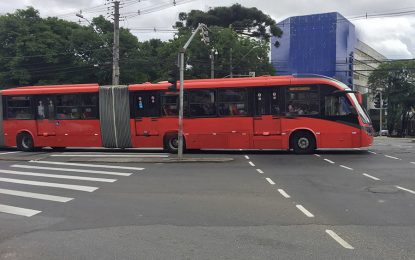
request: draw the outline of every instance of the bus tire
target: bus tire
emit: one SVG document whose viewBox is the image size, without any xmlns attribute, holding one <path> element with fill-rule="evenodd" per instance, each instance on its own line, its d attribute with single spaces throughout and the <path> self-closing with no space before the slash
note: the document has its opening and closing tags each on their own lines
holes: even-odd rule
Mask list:
<svg viewBox="0 0 415 260">
<path fill-rule="evenodd" d="M 16 138 L 17 148 L 22 151 L 29 152 L 34 151 L 35 147 L 34 146 L 34 142 L 32 137 L 29 133 L 25 132 L 21 132 L 23 133 L 19 133 Z"/>
<path fill-rule="evenodd" d="M 169 133 L 171 134 L 166 134 L 164 138 L 164 151 L 168 152 L 169 153 L 174 153 L 174 154 L 178 153 L 178 144 L 179 146 L 178 138 L 178 134 L 176 133 Z M 185 150 L 185 140 L 183 137 L 183 150 Z"/>
<path fill-rule="evenodd" d="M 293 133 L 292 137 L 290 139 L 291 147 L 296 154 L 309 154 L 314 152 L 316 148 L 316 141 L 314 136 L 311 132 L 307 131 L 298 131 Z"/>
</svg>

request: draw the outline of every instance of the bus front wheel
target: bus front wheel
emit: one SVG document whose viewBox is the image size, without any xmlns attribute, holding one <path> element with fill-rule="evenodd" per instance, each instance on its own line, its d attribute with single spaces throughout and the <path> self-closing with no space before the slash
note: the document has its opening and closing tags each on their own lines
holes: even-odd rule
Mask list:
<svg viewBox="0 0 415 260">
<path fill-rule="evenodd" d="M 27 152 L 34 151 L 34 142 L 32 136 L 28 133 L 24 132 L 19 134 L 18 135 L 16 139 L 17 145 L 17 147 L 19 150 Z"/>
<path fill-rule="evenodd" d="M 316 148 L 316 142 L 314 137 L 313 134 L 307 131 L 300 131 L 294 133 L 291 139 L 291 147 L 297 155 L 298 154 L 308 154 L 313 153 Z"/>
<path fill-rule="evenodd" d="M 164 138 L 164 149 L 166 152 L 173 153 L 178 153 L 179 142 L 178 139 L 178 134 L 176 133 L 172 134 L 167 134 Z M 183 138 L 183 150 L 185 150 L 185 141 Z"/>
</svg>

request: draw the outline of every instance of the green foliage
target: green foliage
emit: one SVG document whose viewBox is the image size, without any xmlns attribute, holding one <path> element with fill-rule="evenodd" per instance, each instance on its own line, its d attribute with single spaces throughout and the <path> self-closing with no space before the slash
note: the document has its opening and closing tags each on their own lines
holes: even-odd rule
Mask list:
<svg viewBox="0 0 415 260">
<path fill-rule="evenodd" d="M 210 27 L 211 26 L 216 26 L 226 28 L 232 28 L 239 34 L 262 39 L 266 41 L 270 40 L 271 36 L 281 37 L 282 33 L 281 29 L 277 27 L 276 23 L 272 18 L 256 8 L 248 8 L 244 7 L 239 4 L 235 4 L 229 7 L 216 7 L 206 12 L 198 10 L 193 10 L 188 13 L 179 13 L 179 22 L 176 22 L 176 27 L 180 28 L 184 27 L 184 21 L 186 28 L 197 28 L 199 23 L 203 23 Z M 277 41 L 273 44 L 277 47 L 279 46 L 279 42 Z M 271 28 L 269 34 L 266 29 L 267 27 Z"/>
<path fill-rule="evenodd" d="M 415 60 L 410 60 L 408 61 L 396 61 L 383 63 L 372 73 L 369 79 L 369 86 L 373 89 L 382 89 L 383 94 L 386 98 L 388 103 L 388 112 L 387 119 L 389 132 L 396 131 L 400 132 L 407 127 L 409 113 L 415 109 Z"/>
</svg>

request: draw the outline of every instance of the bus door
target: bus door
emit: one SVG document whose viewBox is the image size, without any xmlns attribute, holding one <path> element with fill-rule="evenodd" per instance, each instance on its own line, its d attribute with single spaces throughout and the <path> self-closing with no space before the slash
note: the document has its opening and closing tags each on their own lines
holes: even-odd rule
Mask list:
<svg viewBox="0 0 415 260">
<path fill-rule="evenodd" d="M 281 147 L 281 127 L 280 108 L 280 104 L 281 90 L 278 88 L 261 88 L 254 90 L 254 115 L 253 119 L 254 137 L 254 147 L 260 149 L 277 149 Z"/>
<path fill-rule="evenodd" d="M 149 137 L 154 136 L 158 136 L 160 135 L 158 127 L 159 123 L 160 111 L 160 96 L 158 92 L 152 91 L 137 91 L 133 97 L 134 99 L 133 103 L 134 107 L 135 125 L 135 136 L 145 136 Z"/>
<path fill-rule="evenodd" d="M 36 98 L 36 119 L 37 135 L 40 136 L 47 137 L 52 136 L 56 136 L 56 132 L 57 122 L 55 118 L 55 104 L 53 96 L 40 96 Z"/>
</svg>

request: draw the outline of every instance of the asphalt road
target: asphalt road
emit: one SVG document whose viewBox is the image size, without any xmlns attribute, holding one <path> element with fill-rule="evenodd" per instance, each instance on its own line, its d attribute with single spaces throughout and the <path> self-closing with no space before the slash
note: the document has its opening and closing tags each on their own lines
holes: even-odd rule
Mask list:
<svg viewBox="0 0 415 260">
<path fill-rule="evenodd" d="M 69 150 L 63 153 L 45 153 L 41 151 L 31 154 L 0 150 L 0 259 L 238 259 L 415 259 L 415 144 L 408 139 L 378 138 L 370 149 L 339 151 L 321 151 L 312 155 L 294 155 L 287 152 L 258 152 L 248 151 L 226 152 L 198 152 L 185 155 L 194 158 L 231 157 L 234 161 L 218 163 L 110 163 L 74 162 L 73 155 L 100 154 L 103 159 L 119 154 L 127 156 L 163 158 L 168 156 L 157 151 L 144 153 L 130 152 Z M 32 157 L 41 158 L 39 162 L 29 162 Z"/>
</svg>

